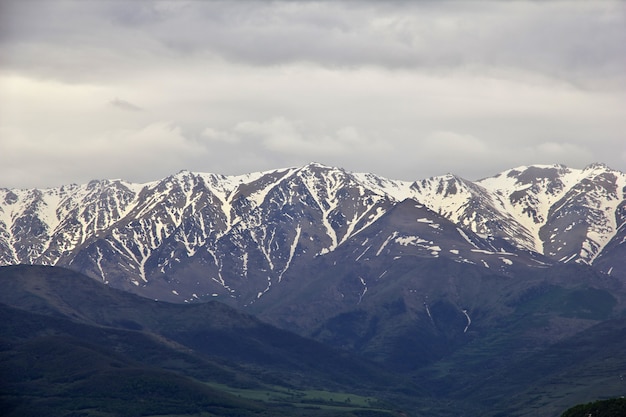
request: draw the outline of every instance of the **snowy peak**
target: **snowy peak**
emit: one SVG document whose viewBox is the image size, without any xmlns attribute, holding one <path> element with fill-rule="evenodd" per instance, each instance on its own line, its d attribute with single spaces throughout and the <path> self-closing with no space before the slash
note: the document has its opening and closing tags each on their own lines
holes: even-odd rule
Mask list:
<svg viewBox="0 0 626 417">
<path fill-rule="evenodd" d="M 492 204 L 492 197 L 480 187 L 473 183 L 451 174 L 442 176 L 434 177 L 415 182 L 412 186 L 412 190 L 419 201 L 425 204 L 434 211 L 454 222 L 461 222 L 465 214 L 465 208 L 478 204 Z M 478 223 L 474 222 L 470 225 L 472 219 L 466 217 L 466 220 L 474 232 L 480 232 Z"/>
<path fill-rule="evenodd" d="M 134 200 L 140 187 L 120 181 L 92 181 L 84 185 L 73 185 L 43 190 L 0 190 L 0 197 L 5 203 L 0 208 L 0 232 L 4 236 L 3 243 L 9 248 L 0 255 L 2 261 L 12 257 L 15 263 L 34 263 L 55 264 L 65 252 L 85 242 L 88 238 L 109 227 L 126 215 Z"/>
<path fill-rule="evenodd" d="M 491 236 L 508 239 L 513 244 L 524 249 L 535 250 L 536 246 L 531 232 L 508 212 L 501 195 L 489 191 L 480 184 L 471 182 L 456 176 L 448 174 L 443 176 L 415 182 L 413 186 L 418 201 L 422 202 L 431 209 L 454 223 L 482 236 Z"/>
<path fill-rule="evenodd" d="M 601 164 L 592 164 L 581 170 L 571 169 L 561 165 L 546 166 L 542 165 L 516 168 L 477 182 L 492 193 L 501 197 L 502 207 L 530 232 L 535 242 L 535 250 L 561 262 L 579 261 L 590 264 L 616 232 L 619 227 L 615 217 L 617 207 L 624 199 L 625 174 Z"/>
<path fill-rule="evenodd" d="M 520 167 L 506 171 L 493 177 L 477 181 L 487 190 L 498 197 L 501 209 L 511 215 L 528 233 L 529 240 L 532 244 L 531 248 L 538 252 L 543 253 L 543 241 L 538 232 L 546 222 L 550 210 L 553 204 L 561 198 L 571 185 L 570 175 L 572 171 L 562 165 L 544 166 L 539 166 Z"/>
<path fill-rule="evenodd" d="M 560 200 L 553 204 L 546 223 L 540 232 L 546 243 L 546 254 L 562 262 L 568 262 L 572 260 L 591 264 L 617 232 L 623 225 L 623 221 L 618 218 L 618 208 L 624 201 L 626 193 L 626 178 L 624 174 L 613 170 L 603 165 L 596 164 L 588 167 L 580 172 L 578 181 L 574 182 Z"/>
</svg>

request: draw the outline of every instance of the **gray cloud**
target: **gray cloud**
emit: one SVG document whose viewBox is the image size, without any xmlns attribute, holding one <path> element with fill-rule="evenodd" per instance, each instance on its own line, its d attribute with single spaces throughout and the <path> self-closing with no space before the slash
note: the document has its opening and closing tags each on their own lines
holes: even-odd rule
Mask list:
<svg viewBox="0 0 626 417">
<path fill-rule="evenodd" d="M 16 48 L 9 55 L 9 61 L 20 67 L 32 67 L 40 61 L 31 55 L 49 47 L 49 66 L 38 70 L 65 70 L 82 56 L 95 58 L 81 63 L 96 76 L 103 71 L 127 71 L 132 67 L 167 61 L 213 57 L 254 65 L 278 65 L 296 62 L 308 62 L 330 67 L 372 65 L 388 68 L 444 69 L 455 70 L 496 68 L 517 68 L 584 83 L 589 76 L 623 82 L 623 69 L 626 62 L 622 49 L 624 41 L 625 6 L 620 2 L 501 2 L 388 2 L 365 1 L 317 2 L 208 1 L 204 2 L 110 2 L 14 1 L 9 3 L 3 38 Z M 71 45 L 74 52 L 68 56 L 67 45 Z"/>
<path fill-rule="evenodd" d="M 626 170 L 626 70 L 626 7 L 623 2 L 447 1 L 204 1 L 3 1 L 0 6 L 0 170 L 1 186 L 46 186 L 112 176 L 143 182 L 183 169 L 233 174 L 301 164 L 314 160 L 356 171 L 371 171 L 391 178 L 414 179 L 453 171 L 473 180 L 512 166 L 556 162 L 579 167 L 598 160 Z"/>
<path fill-rule="evenodd" d="M 130 111 L 141 111 L 144 110 L 140 107 L 128 101 L 117 98 L 115 98 L 109 102 L 111 105 L 120 109 Z"/>
</svg>

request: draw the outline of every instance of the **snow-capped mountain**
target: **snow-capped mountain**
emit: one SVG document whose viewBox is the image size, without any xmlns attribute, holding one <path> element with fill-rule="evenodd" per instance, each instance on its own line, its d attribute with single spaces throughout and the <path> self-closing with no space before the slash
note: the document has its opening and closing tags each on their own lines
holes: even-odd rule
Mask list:
<svg viewBox="0 0 626 417">
<path fill-rule="evenodd" d="M 626 189 L 626 175 L 601 164 L 593 164 L 583 169 L 571 169 L 561 165 L 519 167 L 472 183 L 451 175 L 416 182 L 413 187 L 418 191 L 415 198 L 443 216 L 480 234 L 502 237 L 519 247 L 537 252 L 559 262 L 577 261 L 592 264 L 606 246 L 619 232 L 624 223 L 619 217 L 620 205 L 624 204 Z"/>
<path fill-rule="evenodd" d="M 295 280 L 312 261 L 341 249 L 358 254 L 360 260 L 367 256 L 444 257 L 457 261 L 494 268 L 504 275 L 518 267 L 541 267 L 554 262 L 577 262 L 591 265 L 612 276 L 626 277 L 625 237 L 626 207 L 626 175 L 598 163 L 579 170 L 558 165 L 520 167 L 474 182 L 448 175 L 413 182 L 389 180 L 370 174 L 354 173 L 317 164 L 237 176 L 182 172 L 158 181 L 138 185 L 119 180 L 106 180 L 49 189 L 0 189 L 0 266 L 21 263 L 67 266 L 110 284 L 151 297 L 181 302 L 215 296 L 244 305 L 250 304 L 286 279 Z"/>
</svg>

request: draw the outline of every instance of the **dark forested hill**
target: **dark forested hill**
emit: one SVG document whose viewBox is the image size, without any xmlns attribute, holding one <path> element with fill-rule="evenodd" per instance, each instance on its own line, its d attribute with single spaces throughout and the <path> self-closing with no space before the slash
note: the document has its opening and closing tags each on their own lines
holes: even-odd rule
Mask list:
<svg viewBox="0 0 626 417">
<path fill-rule="evenodd" d="M 390 407 L 373 393 L 392 398 L 395 390 L 417 393 L 405 381 L 362 359 L 357 359 L 316 342 L 270 326 L 220 303 L 185 305 L 156 302 L 111 288 L 71 271 L 55 267 L 13 266 L 0 268 L 0 284 L 3 290 L 0 296 L 0 365 L 3 415 L 69 415 L 73 411 L 83 415 L 119 415 L 194 414 L 202 411 L 214 415 L 323 415 L 312 410 L 325 408 L 316 403 L 327 404 L 333 396 L 355 399 L 349 404 L 338 404 L 337 415 L 348 415 L 361 409 L 375 412 Z M 319 390 L 318 398 L 308 392 Z"/>
</svg>

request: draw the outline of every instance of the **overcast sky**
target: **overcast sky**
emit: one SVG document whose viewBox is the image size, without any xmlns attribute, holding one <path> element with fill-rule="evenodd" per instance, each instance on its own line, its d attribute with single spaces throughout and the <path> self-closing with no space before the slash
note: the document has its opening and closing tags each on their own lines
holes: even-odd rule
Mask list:
<svg viewBox="0 0 626 417">
<path fill-rule="evenodd" d="M 156 180 L 184 169 L 230 175 L 301 165 L 314 161 L 356 172 L 371 172 L 391 179 L 414 180 L 451 172 L 473 181 L 521 165 L 561 163 L 577 169 L 597 161 L 626 172 L 626 2 L 618 1 L 210 1 L 114 1 L 0 0 L 0 187 L 49 187 L 116 177 L 137 183 Z"/>
</svg>

